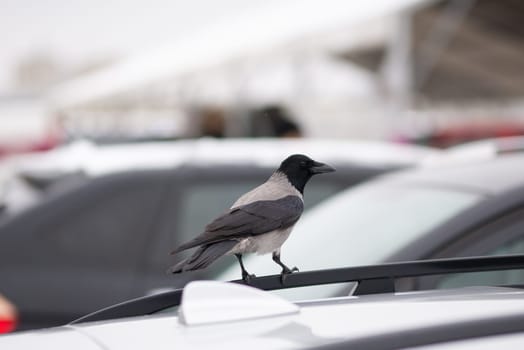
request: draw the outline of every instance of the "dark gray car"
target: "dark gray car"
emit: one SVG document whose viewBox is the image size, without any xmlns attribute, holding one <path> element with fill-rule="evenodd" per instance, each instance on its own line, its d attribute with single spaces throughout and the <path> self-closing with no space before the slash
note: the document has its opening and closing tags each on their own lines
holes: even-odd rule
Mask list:
<svg viewBox="0 0 524 350">
<path fill-rule="evenodd" d="M 173 277 L 164 271 L 175 262 L 169 254 L 172 248 L 199 232 L 204 224 L 222 212 L 241 194 L 266 180 L 274 168 L 251 164 L 225 164 L 212 165 L 188 165 L 156 170 L 135 170 L 88 178 L 79 175 L 60 180 L 45 187 L 40 180 L 30 179 L 45 192 L 34 206 L 17 214 L 0 219 L 0 291 L 17 304 L 21 317 L 21 329 L 62 324 L 85 314 L 120 301 L 184 284 L 187 280 L 209 276 L 203 272 Z M 305 200 L 307 208 L 353 184 L 398 167 L 392 166 L 337 164 L 338 173 L 311 181 Z M 206 273 L 220 270 L 228 260 L 219 263 Z"/>
</svg>

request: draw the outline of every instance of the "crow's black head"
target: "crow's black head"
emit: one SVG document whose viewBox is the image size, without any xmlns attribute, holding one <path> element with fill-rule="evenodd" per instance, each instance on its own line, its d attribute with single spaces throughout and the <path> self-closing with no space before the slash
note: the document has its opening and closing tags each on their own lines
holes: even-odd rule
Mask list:
<svg viewBox="0 0 524 350">
<path fill-rule="evenodd" d="M 335 171 L 335 169 L 330 166 L 313 160 L 305 155 L 297 154 L 290 156 L 282 162 L 278 170 L 280 172 L 286 175 L 291 184 L 302 193 L 307 182 L 313 175 Z"/>
</svg>

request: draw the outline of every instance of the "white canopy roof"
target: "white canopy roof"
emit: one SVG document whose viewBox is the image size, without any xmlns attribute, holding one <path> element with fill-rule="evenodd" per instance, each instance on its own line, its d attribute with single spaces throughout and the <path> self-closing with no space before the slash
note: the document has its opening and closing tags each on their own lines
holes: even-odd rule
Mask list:
<svg viewBox="0 0 524 350">
<path fill-rule="evenodd" d="M 58 108 L 79 105 L 138 88 L 163 79 L 171 79 L 236 60 L 240 60 L 277 50 L 281 51 L 311 46 L 311 38 L 333 33 L 344 28 L 350 28 L 358 24 L 375 19 L 426 3 L 432 0 L 378 0 L 363 2 L 340 0 L 289 0 L 270 4 L 263 10 L 258 9 L 233 14 L 229 20 L 207 26 L 203 23 L 202 30 L 152 52 L 125 60 L 106 69 L 66 83 L 55 88 L 49 96 L 52 104 Z"/>
</svg>

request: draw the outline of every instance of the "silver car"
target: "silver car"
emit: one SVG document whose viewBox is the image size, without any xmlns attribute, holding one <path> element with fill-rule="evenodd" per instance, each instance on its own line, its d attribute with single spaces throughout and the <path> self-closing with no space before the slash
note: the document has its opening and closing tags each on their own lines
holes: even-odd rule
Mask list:
<svg viewBox="0 0 524 350">
<path fill-rule="evenodd" d="M 341 192 L 315 207 L 298 222 L 290 237 L 281 249 L 282 259 L 303 271 L 321 268 L 330 268 L 387 262 L 451 257 L 524 253 L 524 153 L 513 153 L 488 159 L 464 160 L 429 165 L 385 175 Z M 524 276 L 520 271 L 493 273 L 488 272 L 462 276 L 435 276 L 413 279 L 407 278 L 398 283 L 406 289 L 418 289 L 458 287 L 467 284 L 493 285 L 522 283 Z M 347 293 L 351 286 L 331 286 L 308 290 L 279 293 L 294 300 L 318 297 L 325 297 Z M 276 265 L 267 262 L 266 256 L 247 256 L 244 262 L 248 271 L 260 275 L 277 273 Z M 216 278 L 222 280 L 236 279 L 240 274 L 238 266 L 232 260 L 232 265 Z"/>
</svg>

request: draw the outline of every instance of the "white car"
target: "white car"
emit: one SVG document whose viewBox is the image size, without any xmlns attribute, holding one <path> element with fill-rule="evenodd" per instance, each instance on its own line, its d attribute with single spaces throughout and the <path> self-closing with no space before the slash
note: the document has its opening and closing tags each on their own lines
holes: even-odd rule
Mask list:
<svg viewBox="0 0 524 350">
<path fill-rule="evenodd" d="M 524 255 L 434 260 L 297 273 L 290 275 L 283 286 L 278 275 L 252 279 L 253 285 L 263 289 L 271 289 L 316 286 L 345 281 L 359 281 L 355 295 L 333 298 L 290 302 L 266 291 L 240 284 L 212 281 L 198 281 L 189 283 L 184 290 L 160 294 L 127 302 L 85 317 L 66 326 L 14 334 L 0 337 L 0 348 L 4 350 L 39 349 L 83 349 L 87 350 L 140 349 L 285 349 L 402 349 L 407 348 L 428 349 L 476 349 L 480 340 L 487 341 L 491 349 L 518 349 L 524 344 L 524 290 L 519 288 L 483 286 L 444 290 L 394 293 L 394 280 L 401 277 L 464 272 L 524 269 Z"/>
</svg>

